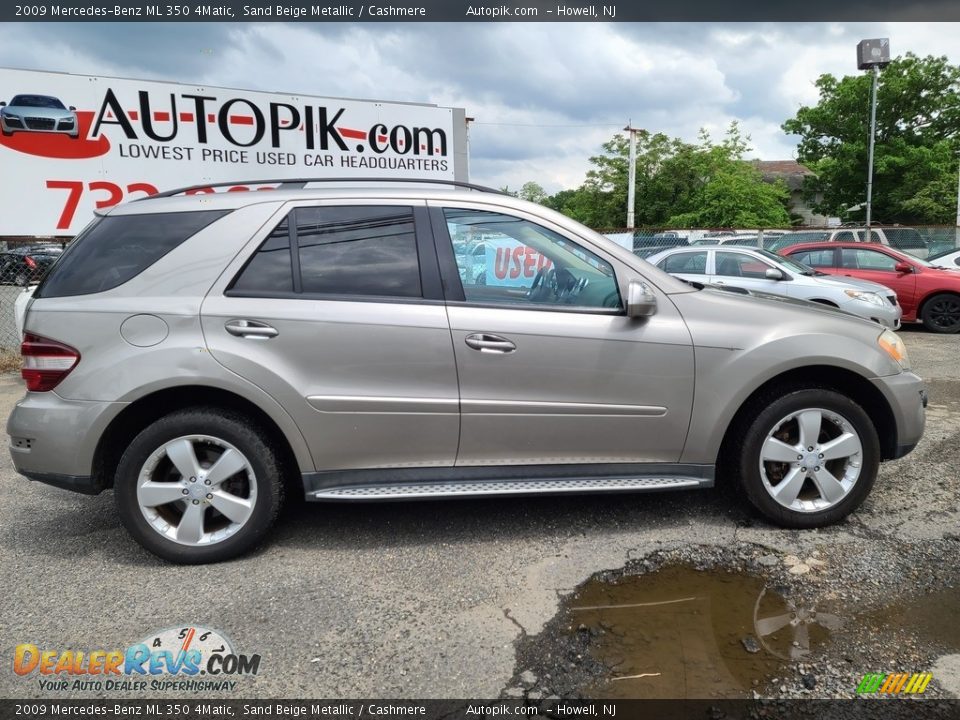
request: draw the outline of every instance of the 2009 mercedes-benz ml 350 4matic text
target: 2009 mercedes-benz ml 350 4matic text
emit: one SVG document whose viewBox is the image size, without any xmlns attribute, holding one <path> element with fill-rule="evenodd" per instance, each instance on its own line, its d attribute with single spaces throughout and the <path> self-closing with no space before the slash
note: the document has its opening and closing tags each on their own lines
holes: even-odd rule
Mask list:
<svg viewBox="0 0 960 720">
<path fill-rule="evenodd" d="M 242 554 L 265 536 L 290 488 L 315 501 L 357 501 L 500 495 L 638 491 L 706 487 L 716 480 L 737 483 L 754 507 L 775 523 L 794 528 L 817 527 L 843 518 L 862 502 L 876 479 L 879 462 L 905 456 L 923 435 L 926 395 L 897 334 L 832 308 L 785 298 L 745 296 L 681 282 L 575 222 L 540 206 L 464 183 L 280 181 L 272 192 L 185 194 L 180 190 L 119 206 L 97 218 L 71 243 L 36 290 L 27 308 L 22 349 L 27 391 L 7 422 L 16 470 L 31 479 L 92 495 L 112 487 L 120 520 L 144 547 L 170 561 L 197 564 Z"/>
</svg>

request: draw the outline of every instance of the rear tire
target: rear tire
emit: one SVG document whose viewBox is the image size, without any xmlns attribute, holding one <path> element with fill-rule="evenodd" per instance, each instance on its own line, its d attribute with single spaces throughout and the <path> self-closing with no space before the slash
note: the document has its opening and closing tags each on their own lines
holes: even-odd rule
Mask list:
<svg viewBox="0 0 960 720">
<path fill-rule="evenodd" d="M 737 476 L 740 489 L 754 507 L 768 519 L 781 526 L 793 528 L 811 528 L 825 526 L 841 520 L 858 507 L 870 492 L 879 471 L 880 449 L 877 431 L 863 408 L 845 395 L 826 387 L 774 391 L 756 400 L 743 414 L 743 421 L 732 429 L 731 442 L 725 453 L 728 475 Z"/>
<path fill-rule="evenodd" d="M 924 303 L 919 317 L 927 331 L 944 334 L 951 334 L 960 332 L 960 296 L 950 293 L 941 293 L 931 297 Z"/>
<path fill-rule="evenodd" d="M 115 499 L 120 519 L 132 536 L 147 550 L 168 561 L 185 565 L 225 561 L 252 549 L 266 534 L 280 512 L 284 497 L 281 462 L 276 452 L 263 439 L 267 434 L 243 415 L 208 407 L 181 410 L 162 417 L 137 434 L 121 457 L 115 479 Z"/>
</svg>

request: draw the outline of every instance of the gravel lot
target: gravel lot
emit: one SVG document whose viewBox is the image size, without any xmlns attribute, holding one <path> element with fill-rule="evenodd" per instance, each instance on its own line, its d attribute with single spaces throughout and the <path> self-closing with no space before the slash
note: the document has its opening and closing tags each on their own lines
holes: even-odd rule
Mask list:
<svg viewBox="0 0 960 720">
<path fill-rule="evenodd" d="M 178 568 L 153 558 L 130 540 L 115 517 L 112 494 L 88 498 L 27 481 L 15 474 L 5 451 L 0 457 L 0 580 L 5 600 L 0 607 L 0 655 L 8 669 L 16 645 L 27 641 L 49 649 L 120 649 L 161 628 L 198 624 L 222 630 L 240 651 L 264 656 L 259 676 L 238 681 L 237 697 L 491 697 L 530 690 L 519 678 L 545 649 L 564 645 L 561 601 L 598 571 L 641 573 L 676 560 L 702 567 L 736 568 L 790 588 L 796 594 L 830 598 L 857 619 L 932 591 L 960 592 L 960 507 L 960 336 L 943 337 L 908 328 L 903 331 L 916 370 L 927 380 L 931 398 L 926 436 L 910 457 L 884 465 L 877 486 L 864 507 L 842 525 L 818 531 L 782 531 L 758 520 L 722 491 L 630 496 L 496 500 L 370 505 L 293 505 L 268 543 L 250 557 L 217 566 Z M 831 649 L 770 685 L 766 677 L 758 690 L 779 696 L 849 697 L 863 672 L 936 670 L 929 694 L 959 696 L 958 663 L 944 644 L 905 627 L 871 631 L 863 618 L 838 635 Z M 0 671 L 0 694 L 5 697 L 44 697 L 35 677 L 23 678 Z M 0 376 L 0 410 L 5 416 L 23 391 L 18 376 Z M 814 555 L 826 563 L 805 574 L 790 574 L 791 563 Z M 74 693 L 58 697 L 142 697 L 142 693 Z M 575 666 L 562 686 L 572 694 L 580 687 Z M 813 690 L 802 684 L 805 673 L 818 677 Z"/>
</svg>

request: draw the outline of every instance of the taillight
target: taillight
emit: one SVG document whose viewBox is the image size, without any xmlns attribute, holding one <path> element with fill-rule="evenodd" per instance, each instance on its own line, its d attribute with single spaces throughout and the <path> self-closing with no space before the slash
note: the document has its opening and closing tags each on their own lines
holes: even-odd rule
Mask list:
<svg viewBox="0 0 960 720">
<path fill-rule="evenodd" d="M 37 267 L 37 263 L 33 258 L 29 256 L 25 256 L 24 259 L 26 264 L 29 268 L 34 269 Z"/>
<path fill-rule="evenodd" d="M 78 363 L 80 359 L 80 352 L 65 344 L 26 332 L 21 347 L 23 365 L 21 373 L 29 391 L 39 392 L 52 390 L 65 378 Z"/>
</svg>

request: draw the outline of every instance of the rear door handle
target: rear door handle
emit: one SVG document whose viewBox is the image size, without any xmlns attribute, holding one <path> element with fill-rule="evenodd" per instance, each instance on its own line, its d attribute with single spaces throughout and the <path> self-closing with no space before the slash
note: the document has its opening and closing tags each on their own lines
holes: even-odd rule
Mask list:
<svg viewBox="0 0 960 720">
<path fill-rule="evenodd" d="M 255 339 L 269 339 L 278 335 L 279 333 L 277 329 L 265 323 L 253 320 L 245 319 L 235 319 L 228 321 L 225 325 L 225 329 L 232 335 L 240 337 Z"/>
<path fill-rule="evenodd" d="M 511 341 L 505 338 L 495 335 L 487 333 L 475 333 L 465 337 L 465 343 L 470 347 L 484 353 L 493 353 L 504 354 L 513 352 L 517 349 L 515 344 Z"/>
</svg>

